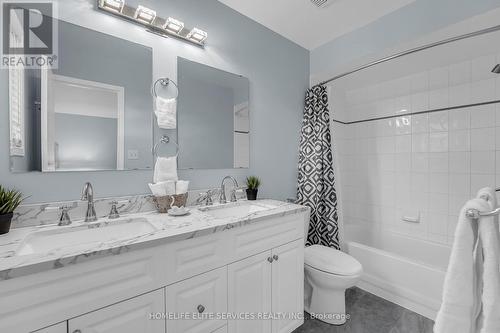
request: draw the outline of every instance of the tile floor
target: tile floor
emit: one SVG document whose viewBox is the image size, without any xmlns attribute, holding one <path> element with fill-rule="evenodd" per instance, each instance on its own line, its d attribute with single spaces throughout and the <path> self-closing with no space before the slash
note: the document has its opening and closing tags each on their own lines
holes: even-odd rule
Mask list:
<svg viewBox="0 0 500 333">
<path fill-rule="evenodd" d="M 329 325 L 314 319 L 310 319 L 306 313 L 306 321 L 304 325 L 293 332 L 296 333 L 432 333 L 433 325 L 433 321 L 413 312 L 388 301 L 357 288 L 351 288 L 346 293 L 346 308 L 347 312 L 351 317 L 344 326 L 337 326 Z"/>
</svg>

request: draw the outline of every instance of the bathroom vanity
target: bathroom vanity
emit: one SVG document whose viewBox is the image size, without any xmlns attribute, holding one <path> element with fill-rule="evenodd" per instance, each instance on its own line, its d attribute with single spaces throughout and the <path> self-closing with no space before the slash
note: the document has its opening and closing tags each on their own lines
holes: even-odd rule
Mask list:
<svg viewBox="0 0 500 333">
<path fill-rule="evenodd" d="M 19 228 L 0 238 L 0 332 L 84 333 L 89 332 L 212 333 L 266 332 L 281 333 L 291 332 L 303 323 L 303 272 L 304 232 L 310 213 L 306 207 L 270 200 L 263 200 L 252 203 L 245 201 L 223 205 L 192 209 L 189 215 L 175 218 L 155 213 L 132 214 L 113 221 L 104 219 L 94 223 L 79 222 L 68 226 L 43 226 Z"/>
</svg>

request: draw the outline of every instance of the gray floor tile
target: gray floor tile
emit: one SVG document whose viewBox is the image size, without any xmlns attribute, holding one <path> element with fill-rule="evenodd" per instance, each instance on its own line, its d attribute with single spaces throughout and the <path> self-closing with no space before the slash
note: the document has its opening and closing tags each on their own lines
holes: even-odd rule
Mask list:
<svg viewBox="0 0 500 333">
<path fill-rule="evenodd" d="M 306 320 L 304 325 L 297 329 L 294 333 L 432 333 L 433 323 L 432 321 L 415 313 L 383 299 L 357 288 L 352 288 L 346 291 L 346 308 L 347 312 L 351 317 L 345 325 L 339 326 L 330 325 L 311 318 L 306 314 Z"/>
</svg>

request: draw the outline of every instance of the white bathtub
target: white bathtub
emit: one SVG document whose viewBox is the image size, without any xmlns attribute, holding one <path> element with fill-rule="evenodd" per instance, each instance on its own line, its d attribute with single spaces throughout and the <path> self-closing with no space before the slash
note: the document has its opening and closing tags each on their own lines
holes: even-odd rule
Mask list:
<svg viewBox="0 0 500 333">
<path fill-rule="evenodd" d="M 347 226 L 345 230 L 346 240 L 345 249 L 362 264 L 364 269 L 364 274 L 358 286 L 363 289 L 420 314 L 434 320 L 441 302 L 443 284 L 451 247 L 430 242 L 411 238 L 393 233 L 385 233 L 381 235 L 368 234 L 352 226 Z"/>
</svg>

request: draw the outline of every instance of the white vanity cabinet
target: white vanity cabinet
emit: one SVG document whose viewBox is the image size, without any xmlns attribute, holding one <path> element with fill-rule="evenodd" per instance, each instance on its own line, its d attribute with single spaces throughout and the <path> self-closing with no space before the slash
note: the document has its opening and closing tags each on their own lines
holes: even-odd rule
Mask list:
<svg viewBox="0 0 500 333">
<path fill-rule="evenodd" d="M 232 333 L 290 333 L 302 324 L 303 319 L 291 316 L 303 313 L 303 280 L 304 226 L 308 219 L 307 210 L 292 214 L 268 218 L 188 239 L 156 244 L 117 255 L 111 255 L 7 280 L 0 281 L 0 332 L 19 333 L 35 332 L 43 328 L 39 333 Z M 265 318 L 240 318 L 235 321 L 227 316 L 265 316 Z M 272 320 L 268 318 L 272 313 L 289 316 Z M 151 314 L 160 316 L 152 319 Z"/>
<path fill-rule="evenodd" d="M 121 302 L 81 316 L 68 321 L 68 329 L 69 333 L 136 333 L 140 332 L 155 333 L 165 333 L 165 321 L 160 318 L 150 317 L 152 315 L 165 313 L 165 301 L 164 288 L 156 291 Z"/>
<path fill-rule="evenodd" d="M 228 326 L 230 333 L 287 333 L 291 332 L 302 324 L 301 315 L 303 311 L 303 251 L 304 245 L 303 240 L 298 240 L 274 249 L 259 254 L 232 264 L 228 268 L 228 307 L 229 313 L 242 315 L 242 317 L 234 320 L 229 320 Z M 280 316 L 278 319 L 273 316 Z"/>
</svg>

